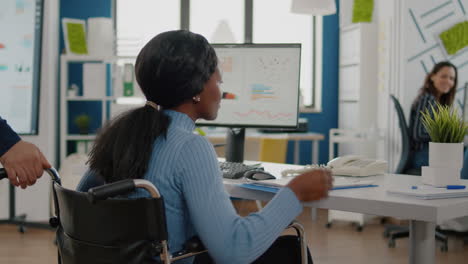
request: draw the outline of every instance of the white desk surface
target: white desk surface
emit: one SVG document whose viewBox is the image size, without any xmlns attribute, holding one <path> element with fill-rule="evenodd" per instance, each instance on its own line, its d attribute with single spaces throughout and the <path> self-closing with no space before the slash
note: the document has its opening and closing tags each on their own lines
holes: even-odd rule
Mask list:
<svg viewBox="0 0 468 264">
<path fill-rule="evenodd" d="M 247 131 L 245 137 L 248 139 L 255 139 L 266 138 L 281 139 L 285 138 L 291 140 L 322 140 L 325 138 L 323 134 L 318 133 L 314 132 L 296 133 L 263 133 L 251 131 Z M 210 132 L 205 135 L 209 138 L 225 138 L 226 136 L 226 132 Z"/>
<path fill-rule="evenodd" d="M 468 215 L 468 197 L 461 198 L 441 199 L 427 200 L 404 197 L 388 194 L 386 190 L 391 186 L 399 186 L 409 188 L 413 185 L 421 184 L 421 177 L 416 176 L 389 174 L 381 176 L 366 177 L 365 179 L 369 179 L 374 178 L 378 187 L 348 189 L 331 191 L 328 198 L 321 201 L 304 203 L 304 206 L 354 212 L 384 216 L 388 216 L 406 219 L 437 223 L 446 220 Z M 258 200 L 269 200 L 275 195 L 271 193 L 247 189 L 237 186 L 240 180 L 228 180 L 224 180 L 225 187 L 230 194 L 235 197 Z M 262 162 L 262 164 L 266 171 L 270 172 L 277 177 L 281 177 L 281 171 L 285 169 L 301 168 L 303 166 L 271 163 Z M 462 184 L 468 185 L 468 180 L 464 180 Z"/>
<path fill-rule="evenodd" d="M 421 183 L 421 177 L 406 175 L 387 174 L 380 176 L 375 176 L 375 184 L 380 185 L 376 187 L 335 190 L 330 192 L 328 198 L 317 202 L 311 202 L 303 203 L 304 206 L 331 209 L 376 215 L 396 217 L 410 220 L 410 233 L 408 253 L 408 263 L 413 264 L 435 264 L 435 228 L 437 222 L 468 215 L 468 197 L 460 198 L 425 200 L 413 198 L 402 197 L 388 194 L 386 190 L 390 187 L 399 186 L 408 188 Z M 224 185 L 229 194 L 234 197 L 256 200 L 270 200 L 275 195 L 272 193 L 238 187 L 239 180 L 230 180 L 224 179 Z M 269 163 L 263 162 L 262 164 L 266 171 L 270 172 L 277 177 L 281 177 L 281 171 L 285 169 L 297 169 L 303 166 Z M 464 180 L 461 184 L 468 185 L 468 180 Z"/>
</svg>

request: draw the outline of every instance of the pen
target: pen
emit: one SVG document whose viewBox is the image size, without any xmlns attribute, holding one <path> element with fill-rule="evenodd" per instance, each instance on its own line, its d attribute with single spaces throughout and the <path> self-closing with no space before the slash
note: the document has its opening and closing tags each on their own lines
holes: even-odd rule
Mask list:
<svg viewBox="0 0 468 264">
<path fill-rule="evenodd" d="M 464 189 L 467 187 L 464 185 L 447 185 L 446 188 L 450 190 L 451 189 Z"/>
<path fill-rule="evenodd" d="M 464 185 L 447 185 L 445 188 L 449 190 L 465 189 L 467 187 Z M 411 189 L 415 190 L 418 189 L 418 186 L 411 186 Z"/>
</svg>

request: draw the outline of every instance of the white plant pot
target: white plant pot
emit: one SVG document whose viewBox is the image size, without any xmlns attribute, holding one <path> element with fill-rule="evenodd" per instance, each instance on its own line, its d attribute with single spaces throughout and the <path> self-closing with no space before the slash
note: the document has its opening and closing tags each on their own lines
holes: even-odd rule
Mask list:
<svg viewBox="0 0 468 264">
<path fill-rule="evenodd" d="M 422 166 L 422 183 L 438 187 L 444 187 L 448 185 L 458 185 L 460 182 L 460 169 L 456 168 L 446 167 L 432 167 Z"/>
<path fill-rule="evenodd" d="M 439 143 L 429 142 L 429 167 L 422 166 L 422 182 L 430 185 L 442 187 L 448 185 L 455 185 L 459 183 L 460 177 L 460 172 L 463 166 L 463 143 Z"/>
<path fill-rule="evenodd" d="M 442 167 L 463 168 L 463 151 L 464 143 L 439 143 L 429 142 L 429 167 Z"/>
</svg>

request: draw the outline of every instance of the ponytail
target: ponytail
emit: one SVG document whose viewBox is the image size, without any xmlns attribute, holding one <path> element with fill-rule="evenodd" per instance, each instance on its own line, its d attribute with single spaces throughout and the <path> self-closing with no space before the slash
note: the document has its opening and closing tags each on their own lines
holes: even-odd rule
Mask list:
<svg viewBox="0 0 468 264">
<path fill-rule="evenodd" d="M 125 112 L 107 123 L 99 132 L 96 138 L 95 143 L 90 153 L 90 158 L 88 162 L 91 169 L 104 179 L 108 183 L 126 179 L 142 179 L 147 170 L 149 161 L 152 154 L 153 146 L 156 139 L 161 135 L 166 136 L 167 131 L 170 121 L 168 116 L 164 115 L 162 111 L 154 108 L 146 104 L 145 106 Z"/>
</svg>

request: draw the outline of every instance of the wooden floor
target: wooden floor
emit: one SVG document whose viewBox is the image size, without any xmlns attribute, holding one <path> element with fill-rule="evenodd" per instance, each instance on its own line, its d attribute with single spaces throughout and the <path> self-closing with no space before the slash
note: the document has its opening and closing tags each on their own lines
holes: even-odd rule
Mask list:
<svg viewBox="0 0 468 264">
<path fill-rule="evenodd" d="M 313 223 L 310 219 L 310 212 L 307 208 L 298 219 L 306 226 L 307 238 L 315 264 L 326 264 L 345 263 L 349 264 L 360 263 L 380 263 L 385 264 L 408 263 L 408 239 L 397 240 L 396 247 L 391 249 L 387 247 L 387 241 L 382 235 L 383 227 L 377 220 L 366 225 L 362 232 L 357 232 L 354 226 L 347 222 L 334 222 L 330 230 L 325 227 L 327 215 L 327 210 L 318 210 L 318 220 Z M 21 264 L 26 263 L 45 264 L 56 263 L 56 248 L 53 243 L 54 235 L 52 231 L 29 229 L 23 234 L 18 233 L 15 226 L 0 226 L 0 264 Z M 464 245 L 461 238 L 454 236 L 450 236 L 448 252 L 442 252 L 436 248 L 436 263 L 452 264 L 459 263 L 468 263 L 468 245 Z"/>
</svg>

